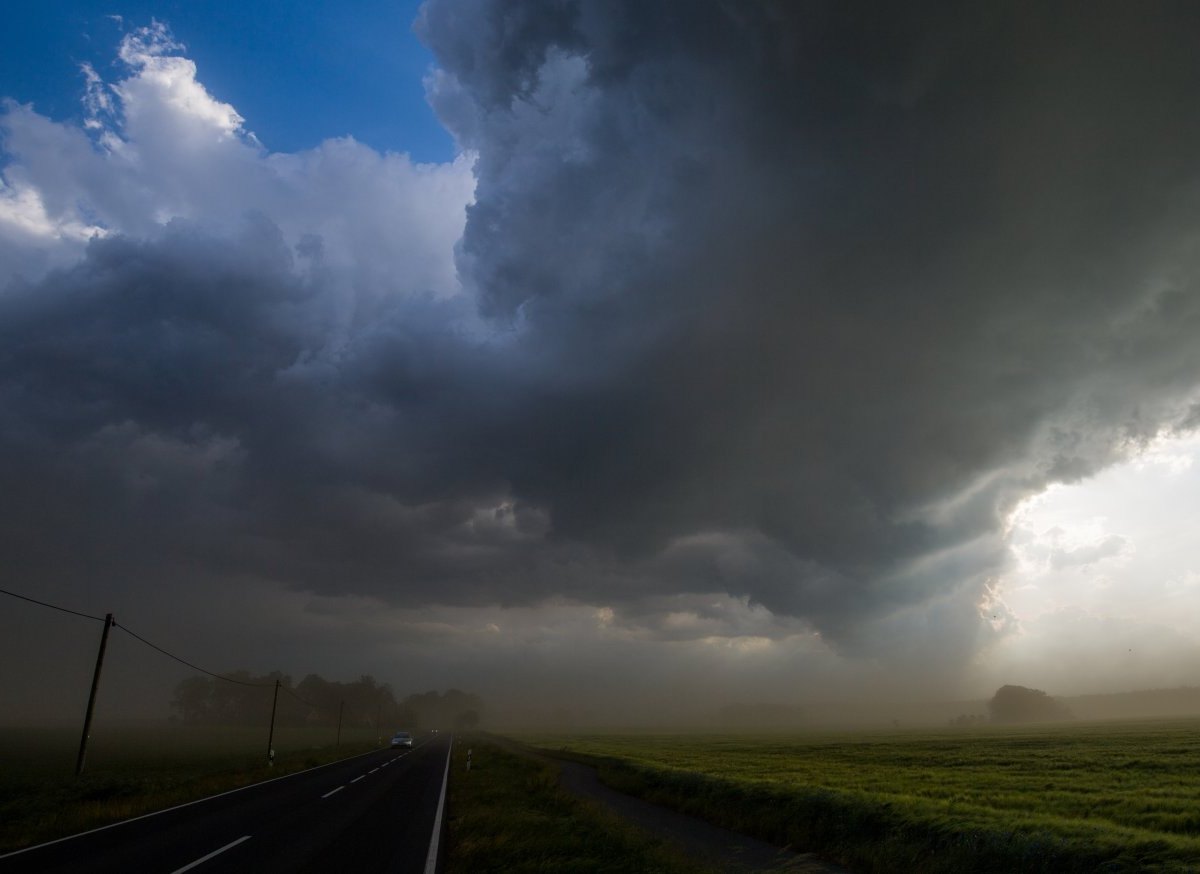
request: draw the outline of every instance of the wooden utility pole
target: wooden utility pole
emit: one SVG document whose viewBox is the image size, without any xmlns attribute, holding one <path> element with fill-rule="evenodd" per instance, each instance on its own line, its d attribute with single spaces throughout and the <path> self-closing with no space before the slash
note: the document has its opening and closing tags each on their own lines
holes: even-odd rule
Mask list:
<svg viewBox="0 0 1200 874">
<path fill-rule="evenodd" d="M 76 766 L 76 776 L 81 775 L 84 769 L 87 748 L 97 692 L 110 629 L 115 623 L 112 613 L 107 613 L 105 618 L 88 701 Z"/>
<path fill-rule="evenodd" d="M 272 766 L 274 761 L 273 738 L 273 734 L 275 721 L 278 696 L 280 685 L 280 680 L 276 678 L 274 692 L 271 719 L 268 742 L 268 764 Z"/>
</svg>

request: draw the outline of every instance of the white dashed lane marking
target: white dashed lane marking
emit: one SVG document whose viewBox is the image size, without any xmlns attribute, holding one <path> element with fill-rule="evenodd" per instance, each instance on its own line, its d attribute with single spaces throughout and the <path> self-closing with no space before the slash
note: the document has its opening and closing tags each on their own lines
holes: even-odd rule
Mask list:
<svg viewBox="0 0 1200 874">
<path fill-rule="evenodd" d="M 321 796 L 322 799 L 330 797 L 345 788 L 346 785 L 350 785 L 358 782 L 370 774 L 376 773 L 381 767 L 385 767 L 390 764 L 409 754 L 413 750 L 409 750 L 404 753 L 395 756 L 389 760 L 361 775 L 349 781 L 349 783 L 338 787 L 328 792 Z"/>
<path fill-rule="evenodd" d="M 251 835 L 247 835 L 229 843 L 222 847 L 184 866 L 175 870 L 172 874 L 182 874 L 200 865 L 218 855 L 250 839 Z"/>
</svg>

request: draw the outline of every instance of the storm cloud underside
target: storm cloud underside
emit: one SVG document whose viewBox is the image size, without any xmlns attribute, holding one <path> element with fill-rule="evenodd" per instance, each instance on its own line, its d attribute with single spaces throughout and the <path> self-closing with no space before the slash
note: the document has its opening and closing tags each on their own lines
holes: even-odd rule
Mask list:
<svg viewBox="0 0 1200 874">
<path fill-rule="evenodd" d="M 1004 628 L 979 613 L 1006 558 L 1005 521 L 1018 502 L 1054 482 L 1077 481 L 1127 456 L 1162 431 L 1193 426 L 1200 359 L 1197 266 L 1200 57 L 1194 50 L 1197 10 L 1176 4 L 980 9 L 937 4 L 854 12 L 842 4 L 429 1 L 416 27 L 439 61 L 428 82 L 430 101 L 465 153 L 457 163 L 427 167 L 341 139 L 296 156 L 268 153 L 231 109 L 207 95 L 164 30 L 127 40 L 120 84 L 92 83 L 89 124 L 54 123 L 15 103 L 0 116 L 5 154 L 0 266 L 10 278 L 0 296 L 0 540 L 8 575 L 33 592 L 57 579 L 86 580 L 90 592 L 152 589 L 159 578 L 272 580 L 320 595 L 364 595 L 398 606 L 532 606 L 556 598 L 609 607 L 667 639 L 688 633 L 663 620 L 673 599 L 720 593 L 815 629 L 844 652 L 883 655 L 915 644 L 968 655 Z M 698 618 L 701 635 L 722 629 L 716 615 Z"/>
</svg>

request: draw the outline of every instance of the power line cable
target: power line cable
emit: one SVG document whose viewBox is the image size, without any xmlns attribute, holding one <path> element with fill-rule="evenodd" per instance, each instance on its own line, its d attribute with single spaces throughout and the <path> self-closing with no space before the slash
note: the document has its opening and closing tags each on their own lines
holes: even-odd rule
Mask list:
<svg viewBox="0 0 1200 874">
<path fill-rule="evenodd" d="M 101 622 L 105 621 L 103 617 L 88 614 L 66 608 L 3 589 L 0 589 L 0 593 L 42 606 L 77 616 Z"/>
<path fill-rule="evenodd" d="M 147 646 L 172 659 L 192 669 L 222 681 L 255 688 L 271 688 L 275 683 L 260 683 L 238 680 L 212 672 L 174 654 L 155 644 L 114 620 L 113 625 L 117 627 Z M 104 622 L 104 618 L 63 607 L 1 588 L 0 593 L 41 606 L 83 618 Z M 281 688 L 297 700 L 304 704 L 317 710 L 322 710 L 321 706 L 309 701 L 287 686 L 281 683 Z"/>
<path fill-rule="evenodd" d="M 306 705 L 316 710 L 324 709 L 318 705 L 305 699 L 289 687 L 281 684 L 281 688 L 297 700 Z"/>
<path fill-rule="evenodd" d="M 114 625 L 151 648 L 193 669 L 222 681 L 251 687 L 266 688 L 274 686 L 274 682 L 270 683 L 259 683 L 239 680 L 217 674 L 192 663 L 158 646 L 142 637 L 127 627 L 114 621 Z"/>
</svg>

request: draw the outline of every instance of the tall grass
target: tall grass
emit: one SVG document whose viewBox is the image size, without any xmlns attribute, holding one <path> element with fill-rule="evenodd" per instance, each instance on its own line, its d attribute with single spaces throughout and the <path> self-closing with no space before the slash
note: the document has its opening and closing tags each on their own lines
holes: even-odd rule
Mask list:
<svg viewBox="0 0 1200 874">
<path fill-rule="evenodd" d="M 475 738 L 455 744 L 448 794 L 448 851 L 445 871 L 449 874 L 467 874 L 543 872 L 561 874 L 696 874 L 708 870 L 692 864 L 677 853 L 592 804 L 567 795 L 557 784 L 557 767 L 510 753 L 481 739 Z M 466 750 L 473 749 L 473 770 L 466 772 Z"/>
<path fill-rule="evenodd" d="M 861 871 L 1200 871 L 1200 723 L 1188 721 L 917 734 L 789 737 L 769 736 L 608 736 L 527 738 L 543 746 L 592 759 L 613 786 L 773 842 L 822 853 Z"/>
</svg>

